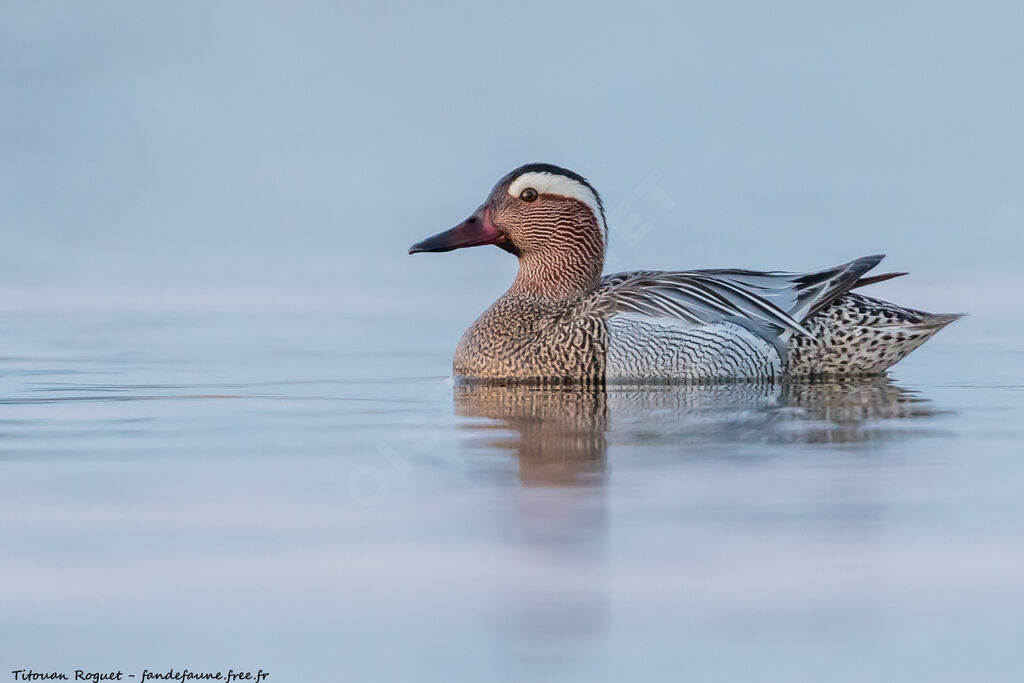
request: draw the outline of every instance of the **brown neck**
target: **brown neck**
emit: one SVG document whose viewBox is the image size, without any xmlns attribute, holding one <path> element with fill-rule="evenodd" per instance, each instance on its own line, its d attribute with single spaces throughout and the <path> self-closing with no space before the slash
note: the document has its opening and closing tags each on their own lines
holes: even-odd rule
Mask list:
<svg viewBox="0 0 1024 683">
<path fill-rule="evenodd" d="M 550 246 L 540 251 L 521 254 L 519 258 L 519 271 L 510 289 L 509 293 L 520 293 L 552 299 L 569 299 L 578 297 L 594 289 L 599 283 L 603 268 L 604 257 L 602 245 L 591 242 L 569 242 L 563 245 Z"/>
</svg>

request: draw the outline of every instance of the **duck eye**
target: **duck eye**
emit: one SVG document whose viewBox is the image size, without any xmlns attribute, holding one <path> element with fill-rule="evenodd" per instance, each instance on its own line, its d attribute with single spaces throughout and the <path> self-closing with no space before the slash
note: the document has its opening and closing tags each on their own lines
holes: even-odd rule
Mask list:
<svg viewBox="0 0 1024 683">
<path fill-rule="evenodd" d="M 537 191 L 531 187 L 526 187 L 520 194 L 520 198 L 524 201 L 531 202 L 537 199 L 538 195 Z"/>
</svg>

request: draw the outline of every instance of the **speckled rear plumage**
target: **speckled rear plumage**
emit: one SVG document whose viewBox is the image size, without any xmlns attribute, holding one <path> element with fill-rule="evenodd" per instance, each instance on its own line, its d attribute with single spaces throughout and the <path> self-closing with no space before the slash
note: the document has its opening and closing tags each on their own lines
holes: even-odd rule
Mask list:
<svg viewBox="0 0 1024 683">
<path fill-rule="evenodd" d="M 789 351 L 789 373 L 798 376 L 830 375 L 834 376 L 878 374 L 900 361 L 944 327 L 960 317 L 959 315 L 939 315 L 902 307 L 855 293 L 849 293 L 839 298 L 822 311 L 810 319 L 808 327 L 813 337 L 799 336 L 791 341 Z"/>
</svg>

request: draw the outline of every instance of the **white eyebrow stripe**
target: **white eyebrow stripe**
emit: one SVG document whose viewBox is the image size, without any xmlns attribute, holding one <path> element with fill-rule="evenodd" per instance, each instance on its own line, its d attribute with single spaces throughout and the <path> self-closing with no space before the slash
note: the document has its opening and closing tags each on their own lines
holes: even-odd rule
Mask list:
<svg viewBox="0 0 1024 683">
<path fill-rule="evenodd" d="M 541 194 L 551 194 L 576 199 L 588 206 L 596 217 L 602 232 L 607 236 L 607 229 L 598 199 L 594 192 L 584 184 L 562 175 L 536 171 L 522 174 L 515 179 L 510 186 L 508 192 L 510 196 L 518 197 L 524 188 L 531 187 Z"/>
</svg>

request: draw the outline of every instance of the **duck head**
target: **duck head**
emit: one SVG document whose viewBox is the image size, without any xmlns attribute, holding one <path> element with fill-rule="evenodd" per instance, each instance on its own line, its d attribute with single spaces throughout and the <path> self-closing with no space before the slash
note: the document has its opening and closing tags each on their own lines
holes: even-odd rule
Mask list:
<svg viewBox="0 0 1024 683">
<path fill-rule="evenodd" d="M 503 177 L 494 187 L 487 199 L 470 217 L 456 226 L 413 245 L 408 253 L 449 251 L 470 246 L 495 245 L 519 257 L 520 269 L 512 290 L 553 297 L 578 295 L 596 286 L 602 272 L 607 234 L 603 204 L 597 192 L 584 177 L 570 170 L 546 163 L 535 163 L 522 166 Z"/>
</svg>

